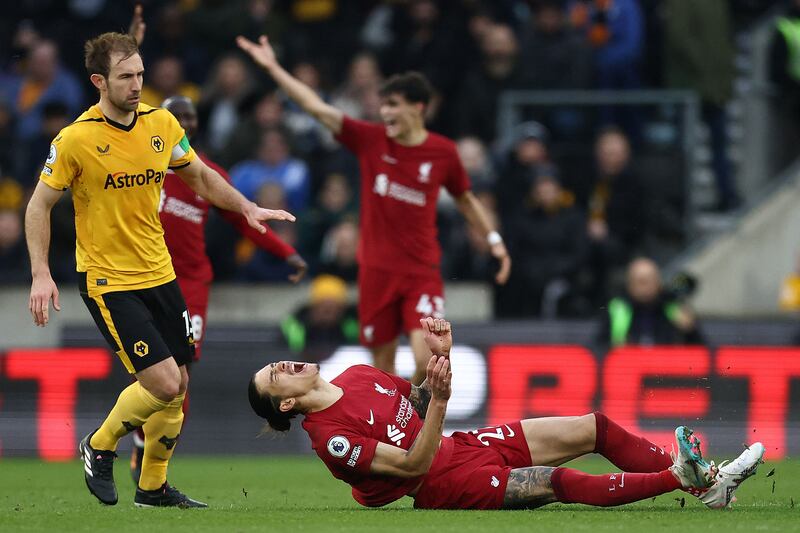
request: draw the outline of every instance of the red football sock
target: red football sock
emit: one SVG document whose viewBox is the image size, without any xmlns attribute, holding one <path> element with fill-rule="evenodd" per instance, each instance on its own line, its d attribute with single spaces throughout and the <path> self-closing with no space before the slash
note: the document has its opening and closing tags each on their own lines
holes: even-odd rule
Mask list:
<svg viewBox="0 0 800 533">
<path fill-rule="evenodd" d="M 551 476 L 551 484 L 555 495 L 558 501 L 564 503 L 579 503 L 596 506 L 613 506 L 625 504 L 657 496 L 681 488 L 681 484 L 669 470 L 655 473 L 621 473 L 597 475 L 590 475 L 583 472 L 568 468 L 559 467 L 554 470 Z"/>
<path fill-rule="evenodd" d="M 628 432 L 601 412 L 595 412 L 596 426 L 596 442 L 594 452 L 600 454 L 606 458 L 618 468 L 626 472 L 660 472 L 667 469 L 673 464 L 671 458 L 663 449 L 644 438 Z"/>
</svg>

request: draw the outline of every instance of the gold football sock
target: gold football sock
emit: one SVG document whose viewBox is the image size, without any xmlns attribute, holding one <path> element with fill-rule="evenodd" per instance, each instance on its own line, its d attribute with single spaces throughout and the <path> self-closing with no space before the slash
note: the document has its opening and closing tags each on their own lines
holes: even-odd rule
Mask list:
<svg viewBox="0 0 800 533">
<path fill-rule="evenodd" d="M 91 438 L 90 445 L 93 449 L 115 451 L 118 443 L 121 438 L 138 427 L 143 426 L 150 416 L 167 407 L 170 403 L 158 399 L 136 381 L 121 392 L 115 405 L 104 422 Z"/>
<path fill-rule="evenodd" d="M 160 488 L 166 480 L 168 463 L 174 451 L 181 429 L 184 417 L 182 406 L 185 393 L 175 397 L 166 408 L 152 415 L 143 426 L 145 437 L 145 443 L 139 487 L 143 490 L 154 490 Z"/>
</svg>

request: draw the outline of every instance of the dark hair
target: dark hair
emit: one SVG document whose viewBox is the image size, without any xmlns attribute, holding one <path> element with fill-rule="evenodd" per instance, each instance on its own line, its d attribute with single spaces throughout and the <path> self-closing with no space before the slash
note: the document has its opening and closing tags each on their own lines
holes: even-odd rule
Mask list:
<svg viewBox="0 0 800 533">
<path fill-rule="evenodd" d="M 284 432 L 288 431 L 291 426 L 291 419 L 297 415 L 297 410 L 291 410 L 287 412 L 282 412 L 279 407 L 280 399 L 266 394 L 260 394 L 257 389 L 254 374 L 251 378 L 248 387 L 248 393 L 250 404 L 254 412 L 259 416 L 267 420 L 268 425 L 274 430 Z"/>
<path fill-rule="evenodd" d="M 415 71 L 409 71 L 404 73 L 391 76 L 381 87 L 379 93 L 383 98 L 392 94 L 398 94 L 402 96 L 410 103 L 419 103 L 428 104 L 433 94 L 433 89 L 430 83 L 424 75 Z"/>
<path fill-rule="evenodd" d="M 87 41 L 84 48 L 85 52 L 85 66 L 89 74 L 98 74 L 108 78 L 111 66 L 110 62 L 112 53 L 119 53 L 123 54 L 122 60 L 127 59 L 132 56 L 140 53 L 137 42 L 133 36 L 114 32 L 107 32 Z"/>
</svg>

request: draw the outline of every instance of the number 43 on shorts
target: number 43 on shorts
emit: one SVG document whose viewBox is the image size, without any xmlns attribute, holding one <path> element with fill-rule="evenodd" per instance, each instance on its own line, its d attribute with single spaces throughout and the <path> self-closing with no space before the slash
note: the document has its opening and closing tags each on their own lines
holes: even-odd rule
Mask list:
<svg viewBox="0 0 800 533">
<path fill-rule="evenodd" d="M 445 311 L 444 306 L 444 299 L 440 296 L 435 296 L 431 297 L 427 294 L 422 294 L 416 306 L 415 311 L 420 314 L 427 317 L 430 316 L 436 318 L 444 318 Z"/>
</svg>

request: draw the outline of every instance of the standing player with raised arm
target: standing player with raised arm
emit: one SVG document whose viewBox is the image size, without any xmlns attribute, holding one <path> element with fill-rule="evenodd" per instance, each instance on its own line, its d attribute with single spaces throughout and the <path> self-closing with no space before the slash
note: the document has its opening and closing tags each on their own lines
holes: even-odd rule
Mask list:
<svg viewBox="0 0 800 533">
<path fill-rule="evenodd" d="M 436 207 L 440 187 L 444 186 L 455 198 L 459 209 L 468 221 L 485 235 L 500 266 L 495 281 L 504 285 L 510 273 L 511 262 L 503 241 L 470 189 L 469 179 L 460 161 L 453 141 L 425 129 L 424 114 L 433 90 L 421 74 L 411 72 L 392 76 L 381 89 L 381 125 L 354 120 L 323 101 L 314 91 L 292 76 L 279 64 L 267 38 L 262 36 L 258 44 L 239 36 L 237 43 L 259 66 L 263 67 L 290 98 L 334 133 L 337 139 L 359 158 L 361 177 L 361 195 L 359 261 L 359 321 L 361 325 L 361 342 L 370 348 L 377 368 L 393 373 L 399 333 L 407 333 L 416 361 L 416 371 L 411 382 L 418 383 L 424 379 L 426 363 L 431 356 L 418 321 L 423 317 L 443 317 L 445 300 L 440 269 L 441 251 L 437 240 Z"/>
<path fill-rule="evenodd" d="M 36 325 L 45 326 L 49 321 L 49 301 L 59 311 L 58 290 L 51 276 L 47 260 L 50 235 L 50 211 L 67 188 L 72 188 L 77 239 L 76 257 L 81 295 L 101 333 L 137 381 L 123 390 L 103 424 L 80 442 L 79 450 L 83 460 L 87 487 L 102 503 L 113 505 L 119 501 L 112 473 L 118 440 L 140 426 L 145 432 L 145 449 L 142 471 L 133 502 L 138 506 L 206 507 L 167 484 L 167 466 L 179 436 L 183 420 L 182 405 L 189 381 L 186 366 L 191 360 L 194 348 L 190 317 L 175 276 L 157 211 L 167 169 L 173 169 L 194 191 L 221 208 L 241 213 L 252 228 L 264 233 L 263 220 L 295 220 L 289 213 L 261 208 L 244 197 L 196 155 L 177 120 L 166 110 L 140 104 L 144 66 L 134 37 L 117 33 L 105 33 L 85 43 L 85 65 L 100 99 L 54 139 L 26 213 L 26 232 L 33 277 L 29 307 Z"/>
<path fill-rule="evenodd" d="M 351 485 L 354 499 L 364 506 L 382 506 L 409 495 L 418 509 L 509 509 L 534 508 L 554 502 L 609 506 L 621 505 L 681 489 L 691 492 L 712 509 L 728 507 L 739 485 L 755 473 L 765 449 L 761 443 L 751 444 L 735 461 L 717 467 L 702 458 L 699 439 L 682 425 L 675 430 L 678 450 L 673 459 L 653 443 L 626 430 L 600 412 L 580 416 L 525 419 L 444 437 L 442 433 L 451 388 L 450 349 L 452 345 L 451 326 L 445 320 L 428 318 L 421 321 L 425 341 L 433 354 L 427 365 L 427 379 L 419 386 L 364 364 L 351 367 L 329 382 L 320 377 L 318 364 L 283 361 L 269 364 L 252 376 L 249 387 L 250 407 L 276 431 L 289 431 L 293 417 L 303 415 L 302 426 L 311 439 L 312 447 L 335 477 Z M 616 474 L 591 475 L 559 465 L 588 453 L 599 453 L 621 470 Z"/>
</svg>

